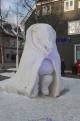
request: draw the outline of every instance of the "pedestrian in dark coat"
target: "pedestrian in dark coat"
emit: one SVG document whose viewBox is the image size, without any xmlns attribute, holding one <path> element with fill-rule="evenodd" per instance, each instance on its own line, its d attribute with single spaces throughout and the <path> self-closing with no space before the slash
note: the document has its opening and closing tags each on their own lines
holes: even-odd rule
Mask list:
<svg viewBox="0 0 80 121">
<path fill-rule="evenodd" d="M 65 74 L 65 67 L 66 69 L 65 63 L 63 58 L 61 61 L 61 73 L 62 75 Z"/>
</svg>

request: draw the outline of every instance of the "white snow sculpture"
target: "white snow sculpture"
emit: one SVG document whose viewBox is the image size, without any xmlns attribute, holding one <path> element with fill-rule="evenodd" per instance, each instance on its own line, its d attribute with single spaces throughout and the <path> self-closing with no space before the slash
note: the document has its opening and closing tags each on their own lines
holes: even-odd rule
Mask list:
<svg viewBox="0 0 80 121">
<path fill-rule="evenodd" d="M 9 92 L 14 92 L 26 95 L 30 97 L 34 97 L 38 95 L 39 89 L 45 95 L 51 94 L 56 97 L 57 96 L 59 95 L 60 91 L 60 80 L 61 74 L 60 61 L 60 57 L 57 50 L 56 43 L 56 33 L 55 31 L 50 25 L 46 24 L 33 24 L 27 31 L 26 36 L 26 40 L 24 50 L 21 59 L 19 67 L 17 72 L 14 78 L 10 79 L 10 81 L 6 81 L 6 85 L 5 83 L 0 84 L 0 88 Z"/>
</svg>

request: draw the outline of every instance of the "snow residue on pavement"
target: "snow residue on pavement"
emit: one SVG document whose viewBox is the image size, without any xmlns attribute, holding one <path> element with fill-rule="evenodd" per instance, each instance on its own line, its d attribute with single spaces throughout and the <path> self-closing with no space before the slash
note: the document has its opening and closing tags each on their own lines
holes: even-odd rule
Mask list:
<svg viewBox="0 0 80 121">
<path fill-rule="evenodd" d="M 13 77 L 15 74 L 15 72 L 10 72 L 12 73 L 5 72 L 7 73 L 1 73 L 0 75 L 8 77 Z"/>
<path fill-rule="evenodd" d="M 25 96 L 14 94 L 4 92 L 0 92 L 0 121 L 80 121 L 80 79 L 66 78 L 62 78 L 63 86 L 64 87 L 62 91 L 60 96 L 58 98 L 46 97 L 39 97 L 32 99 L 29 98 Z M 52 120 L 47 120 L 47 119 L 51 119 Z M 46 120 L 41 120 L 44 119 Z"/>
</svg>

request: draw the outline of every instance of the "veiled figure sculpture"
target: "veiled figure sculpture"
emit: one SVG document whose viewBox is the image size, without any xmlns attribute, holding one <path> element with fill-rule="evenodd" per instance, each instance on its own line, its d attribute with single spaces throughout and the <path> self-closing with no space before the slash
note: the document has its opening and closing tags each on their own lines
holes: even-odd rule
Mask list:
<svg viewBox="0 0 80 121">
<path fill-rule="evenodd" d="M 38 96 L 39 92 L 44 95 L 51 95 L 55 97 L 59 95 L 60 91 L 60 87 L 61 71 L 61 66 L 60 57 L 57 49 L 56 42 L 56 33 L 55 31 L 50 25 L 41 23 L 42 24 L 35 24 L 29 27 L 29 28 L 26 33 L 26 40 L 22 56 L 20 62 L 18 70 L 15 75 L 15 77 L 5 81 L 7 82 L 5 83 L 0 83 L 0 89 L 5 90 L 9 92 L 13 92 L 25 95 L 30 97 L 34 97 Z"/>
</svg>

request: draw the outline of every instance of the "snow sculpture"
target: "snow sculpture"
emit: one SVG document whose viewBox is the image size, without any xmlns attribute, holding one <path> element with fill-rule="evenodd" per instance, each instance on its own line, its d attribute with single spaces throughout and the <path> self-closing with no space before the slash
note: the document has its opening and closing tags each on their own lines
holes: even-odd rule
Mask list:
<svg viewBox="0 0 80 121">
<path fill-rule="evenodd" d="M 60 66 L 61 66 L 60 61 L 60 57 L 57 50 L 56 43 L 56 33 L 55 31 L 50 25 L 46 24 L 33 24 L 27 31 L 26 36 L 26 40 L 24 50 L 21 59 L 19 67 L 17 72 L 14 78 L 11 79 L 7 81 L 6 80 L 6 84 L 2 83 L 1 85 L 0 83 L 0 88 L 9 92 L 14 92 L 26 95 L 30 97 L 35 97 L 38 95 L 39 89 L 44 95 L 48 95 L 50 94 L 56 97 L 57 96 L 59 95 L 60 91 L 59 86 L 60 88 L 60 85 L 61 69 Z"/>
</svg>

